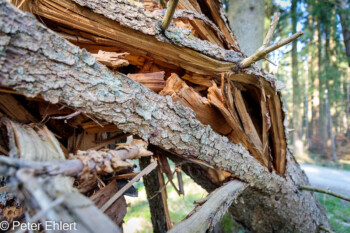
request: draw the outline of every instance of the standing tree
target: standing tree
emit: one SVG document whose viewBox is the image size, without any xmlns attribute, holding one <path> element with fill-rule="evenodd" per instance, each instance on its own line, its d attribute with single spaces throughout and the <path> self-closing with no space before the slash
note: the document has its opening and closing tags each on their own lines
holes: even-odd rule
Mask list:
<svg viewBox="0 0 350 233">
<path fill-rule="evenodd" d="M 261 45 L 263 41 L 264 32 L 265 4 L 265 0 L 249 0 L 245 1 L 233 0 L 228 1 L 228 18 L 230 22 L 231 27 L 236 36 L 242 50 L 248 55 L 252 55 Z"/>
</svg>

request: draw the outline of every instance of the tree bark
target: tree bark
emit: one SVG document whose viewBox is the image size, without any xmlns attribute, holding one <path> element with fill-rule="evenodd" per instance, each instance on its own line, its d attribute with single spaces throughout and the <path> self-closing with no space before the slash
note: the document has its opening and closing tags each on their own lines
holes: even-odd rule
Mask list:
<svg viewBox="0 0 350 233">
<path fill-rule="evenodd" d="M 9 157 L 1 157 L 1 175 L 9 177 L 9 191 L 16 194 L 17 197 L 26 208 L 27 213 L 32 214 L 25 217 L 27 222 L 34 223 L 40 220 L 43 226 L 49 221 L 61 221 L 66 223 L 75 224 L 66 232 L 77 232 L 81 233 L 90 232 L 122 232 L 119 226 L 116 225 L 95 206 L 93 202 L 73 188 L 73 182 L 69 177 L 61 176 L 51 176 L 39 175 L 36 169 L 27 164 L 32 165 L 46 163 L 60 163 L 67 162 L 57 140 L 49 130 L 45 127 L 36 126 L 35 130 L 31 127 L 27 125 L 22 125 L 9 121 L 4 121 L 7 131 L 9 143 Z M 18 165 L 22 163 L 23 167 Z M 3 163 L 4 161 L 10 163 Z"/>
<path fill-rule="evenodd" d="M 235 34 L 242 49 L 247 55 L 251 55 L 262 45 L 264 34 L 264 28 L 265 8 L 264 4 L 266 0 L 247 0 L 243 1 L 237 0 L 229 0 L 228 17 L 231 27 Z"/>
<path fill-rule="evenodd" d="M 148 201 L 150 209 L 152 225 L 153 225 L 153 231 L 156 233 L 161 233 L 166 232 L 169 230 L 167 226 L 166 214 L 164 211 L 165 209 L 163 204 L 161 195 L 159 192 L 162 188 L 159 183 L 158 178 L 157 170 L 153 170 L 152 172 L 147 175 L 143 177 L 143 182 L 145 186 Z M 149 165 L 151 161 L 151 157 L 140 158 L 140 168 L 143 169 Z"/>
<path fill-rule="evenodd" d="M 31 16 L 18 11 L 4 0 L 0 0 L 0 30 L 1 40 L 0 67 L 1 71 L 0 80 L 1 85 L 11 88 L 28 97 L 40 96 L 50 103 L 61 103 L 80 110 L 85 113 L 117 125 L 122 130 L 138 136 L 151 143 L 182 158 L 199 160 L 204 164 L 209 164 L 232 173 L 235 177 L 250 185 L 242 194 L 238 202 L 233 204 L 233 212 L 236 217 L 253 231 L 268 232 L 274 231 L 317 232 L 320 226 L 330 227 L 328 221 L 318 204 L 315 196 L 306 191 L 297 192 L 300 184 L 308 185 L 307 178 L 288 150 L 286 154 L 286 169 L 283 177 L 261 165 L 242 145 L 229 142 L 227 138 L 216 133 L 209 127 L 203 126 L 195 117 L 194 112 L 178 102 L 174 103 L 168 96 L 164 97 L 160 96 L 119 73 L 113 74 L 104 66 L 96 62 L 92 55 L 67 42 L 40 24 Z M 271 97 L 279 100 L 279 96 L 272 92 Z M 252 77 L 248 75 L 245 81 L 249 81 Z M 281 107 L 276 110 L 281 115 Z M 246 72 L 257 72 L 253 69 Z"/>
</svg>

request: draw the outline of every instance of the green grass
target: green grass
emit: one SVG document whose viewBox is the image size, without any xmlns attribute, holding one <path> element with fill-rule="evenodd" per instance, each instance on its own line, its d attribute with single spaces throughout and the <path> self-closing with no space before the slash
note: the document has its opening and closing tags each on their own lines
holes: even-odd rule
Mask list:
<svg viewBox="0 0 350 233">
<path fill-rule="evenodd" d="M 349 233 L 350 231 L 350 203 L 331 196 L 325 194 L 321 194 L 317 193 L 316 195 L 318 199 L 321 204 L 325 209 L 326 214 L 329 220 L 331 225 L 334 232 L 339 233 Z"/>
</svg>

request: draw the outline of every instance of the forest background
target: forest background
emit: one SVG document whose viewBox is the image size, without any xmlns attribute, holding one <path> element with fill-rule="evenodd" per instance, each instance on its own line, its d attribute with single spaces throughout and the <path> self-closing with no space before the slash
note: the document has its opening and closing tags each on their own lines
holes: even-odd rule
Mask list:
<svg viewBox="0 0 350 233">
<path fill-rule="evenodd" d="M 350 156 L 350 123 L 349 119 L 350 85 L 350 13 L 348 0 L 258 0 L 238 1 L 225 1 L 228 17 L 242 47 L 248 55 L 254 52 L 261 44 L 275 12 L 277 12 L 280 18 L 274 38 L 276 41 L 286 37 L 298 31 L 303 31 L 304 35 L 298 40 L 271 54 L 269 58 L 262 63 L 263 68 L 273 73 L 285 86 L 282 92 L 285 106 L 288 112 L 289 130 L 290 134 L 289 141 L 293 147 L 295 155 L 301 162 L 313 162 L 343 167 L 347 167 Z M 257 30 L 245 30 L 247 22 L 258 28 L 264 28 L 264 33 Z M 242 20 L 246 22 L 245 26 L 240 28 Z M 250 37 L 257 41 L 249 41 Z M 248 9 L 242 13 L 242 9 Z"/>
</svg>

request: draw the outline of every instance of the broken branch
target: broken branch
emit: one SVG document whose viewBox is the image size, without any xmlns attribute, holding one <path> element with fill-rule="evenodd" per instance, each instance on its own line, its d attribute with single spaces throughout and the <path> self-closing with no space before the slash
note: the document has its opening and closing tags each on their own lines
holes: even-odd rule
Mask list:
<svg viewBox="0 0 350 233">
<path fill-rule="evenodd" d="M 176 7 L 179 1 L 180 0 L 170 0 L 170 3 L 169 1 L 168 6 L 164 17 L 162 23 L 162 30 L 165 31 L 169 26 L 173 16 L 175 12 Z"/>
<path fill-rule="evenodd" d="M 273 35 L 274 32 L 277 26 L 278 20 L 279 20 L 278 13 L 274 13 L 274 15 L 271 23 L 269 27 L 269 29 L 264 40 L 262 47 L 264 47 L 264 48 L 268 47 L 272 39 Z"/>
</svg>

